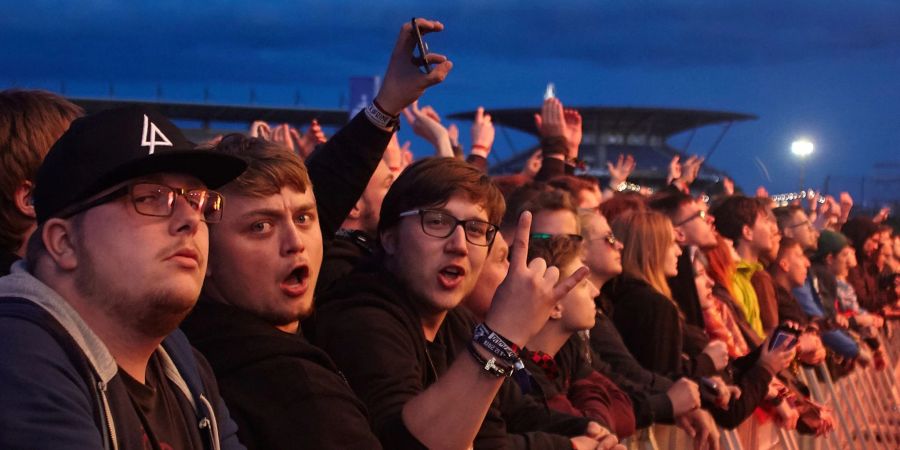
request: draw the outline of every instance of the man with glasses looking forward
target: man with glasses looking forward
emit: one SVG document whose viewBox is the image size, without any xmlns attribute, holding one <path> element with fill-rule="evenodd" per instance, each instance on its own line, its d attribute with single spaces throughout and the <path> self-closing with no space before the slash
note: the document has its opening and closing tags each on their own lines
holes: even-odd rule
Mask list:
<svg viewBox="0 0 900 450">
<path fill-rule="evenodd" d="M 368 408 L 374 430 L 385 448 L 467 448 L 485 434 L 507 434 L 504 424 L 496 418 L 487 420 L 488 411 L 505 378 L 521 367 L 516 352 L 545 324 L 553 303 L 587 275 L 584 268 L 554 288 L 560 272 L 539 259 L 525 264 L 531 222 L 529 213 L 523 214 L 512 242 L 510 271 L 496 294 L 484 322 L 476 328 L 471 344 L 454 358 L 448 357 L 453 345 L 439 332 L 446 316 L 473 289 L 497 232 L 504 205 L 500 192 L 483 171 L 453 158 L 428 158 L 409 166 L 393 184 L 384 200 L 379 223 L 380 259 L 340 280 L 325 296 L 316 327 L 316 342 L 328 351 Z M 565 442 L 564 448 L 611 448 L 617 442 L 604 436 L 581 436 Z"/>
<path fill-rule="evenodd" d="M 77 120 L 52 148 L 37 174 L 34 201 L 38 226 L 27 247 L 26 260 L 15 265 L 11 275 L 0 278 L 0 361 L 0 386 L 0 448 L 243 448 L 235 437 L 236 428 L 218 394 L 211 370 L 176 328 L 196 303 L 207 267 L 208 224 L 220 220 L 225 200 L 211 188 L 223 185 L 243 172 L 246 163 L 230 156 L 195 150 L 174 125 L 154 111 L 132 107 L 103 112 Z"/>
</svg>

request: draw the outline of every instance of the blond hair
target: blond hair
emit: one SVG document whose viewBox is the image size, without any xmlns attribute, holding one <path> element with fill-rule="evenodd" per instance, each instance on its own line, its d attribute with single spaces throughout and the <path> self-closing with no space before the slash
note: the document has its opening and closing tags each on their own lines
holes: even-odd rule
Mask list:
<svg viewBox="0 0 900 450">
<path fill-rule="evenodd" d="M 672 300 L 671 291 L 667 282 L 664 267 L 666 255 L 669 246 L 673 245 L 673 232 L 670 220 L 663 214 L 653 211 L 638 211 L 618 216 L 613 222 L 611 227 L 615 236 L 622 241 L 624 248 L 622 252 L 622 260 L 623 274 L 646 282 L 663 295 Z"/>
</svg>

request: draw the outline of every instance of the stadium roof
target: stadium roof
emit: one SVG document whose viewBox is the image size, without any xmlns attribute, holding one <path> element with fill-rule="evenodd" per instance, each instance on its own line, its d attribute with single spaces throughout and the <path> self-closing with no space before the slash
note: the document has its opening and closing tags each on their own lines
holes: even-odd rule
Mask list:
<svg viewBox="0 0 900 450">
<path fill-rule="evenodd" d="M 716 111 L 658 108 L 628 107 L 573 107 L 582 115 L 585 132 L 605 132 L 632 133 L 666 137 L 695 128 L 716 124 L 758 119 L 755 115 Z M 537 134 L 533 116 L 541 111 L 536 108 L 515 108 L 511 109 L 493 109 L 489 110 L 493 123 L 517 129 L 528 133 Z M 448 116 L 455 119 L 474 120 L 474 112 L 462 112 Z"/>
<path fill-rule="evenodd" d="M 317 119 L 322 126 L 342 125 L 348 122 L 348 112 L 343 109 L 334 109 L 283 107 L 258 105 L 231 105 L 207 103 L 193 103 L 170 101 L 127 100 L 117 99 L 87 98 L 68 98 L 73 102 L 85 109 L 87 113 L 91 113 L 111 108 L 134 105 L 150 106 L 156 109 L 166 116 L 172 119 L 228 122 L 242 122 L 251 123 L 257 119 L 272 123 L 308 124 L 313 119 Z"/>
</svg>

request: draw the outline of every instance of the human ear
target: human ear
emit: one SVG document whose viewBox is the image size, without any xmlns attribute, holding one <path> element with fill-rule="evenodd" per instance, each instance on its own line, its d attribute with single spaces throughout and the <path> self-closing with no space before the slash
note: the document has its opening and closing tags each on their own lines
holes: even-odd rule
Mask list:
<svg viewBox="0 0 900 450">
<path fill-rule="evenodd" d="M 47 253 L 59 268 L 63 270 L 73 270 L 77 267 L 78 261 L 78 249 L 75 240 L 74 231 L 71 222 L 61 219 L 54 218 L 48 220 L 43 226 L 41 236 Z"/>
<path fill-rule="evenodd" d="M 558 320 L 562 318 L 563 310 L 563 306 L 562 308 L 561 302 L 557 302 L 554 306 L 552 310 L 551 309 L 550 319 L 553 319 Z"/>
<path fill-rule="evenodd" d="M 358 220 L 361 216 L 361 212 L 363 207 L 363 203 L 362 198 L 356 202 L 353 208 L 348 215 L 347 219 Z"/>
<path fill-rule="evenodd" d="M 396 231 L 396 226 L 390 229 L 385 231 L 381 233 L 380 238 L 381 244 L 386 254 L 390 255 L 394 255 L 396 252 L 397 240 Z"/>
<path fill-rule="evenodd" d="M 32 193 L 33 185 L 31 181 L 25 180 L 17 187 L 14 193 L 14 200 L 17 210 L 26 216 L 32 219 L 36 219 L 36 214 L 33 206 Z"/>
<path fill-rule="evenodd" d="M 783 258 L 782 259 L 778 261 L 778 266 L 781 271 L 787 273 L 789 270 L 789 264 L 787 260 Z"/>
<path fill-rule="evenodd" d="M 743 225 L 741 231 L 741 236 L 744 241 L 752 241 L 753 239 L 753 231 L 751 227 L 747 225 Z"/>
<path fill-rule="evenodd" d="M 675 238 L 678 243 L 682 244 L 686 241 L 686 236 L 681 227 L 676 227 L 678 228 L 674 228 L 674 232 Z"/>
</svg>

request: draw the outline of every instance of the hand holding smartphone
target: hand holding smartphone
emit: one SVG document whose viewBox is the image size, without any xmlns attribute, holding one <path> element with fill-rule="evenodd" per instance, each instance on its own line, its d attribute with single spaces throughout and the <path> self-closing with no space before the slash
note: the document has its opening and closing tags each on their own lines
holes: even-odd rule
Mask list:
<svg viewBox="0 0 900 450">
<path fill-rule="evenodd" d="M 769 344 L 769 350 L 784 346 L 787 349 L 791 349 L 799 343 L 800 330 L 795 326 L 789 323 L 781 323 L 775 330 Z"/>
<path fill-rule="evenodd" d="M 432 69 L 426 58 L 428 54 L 428 49 L 427 45 L 423 39 L 422 34 L 416 22 L 416 18 L 412 18 L 411 21 L 413 33 L 416 39 L 416 47 L 418 51 L 418 55 L 414 55 L 415 63 L 421 67 L 426 74 L 430 74 Z"/>
</svg>

